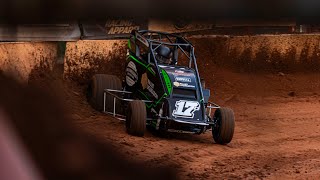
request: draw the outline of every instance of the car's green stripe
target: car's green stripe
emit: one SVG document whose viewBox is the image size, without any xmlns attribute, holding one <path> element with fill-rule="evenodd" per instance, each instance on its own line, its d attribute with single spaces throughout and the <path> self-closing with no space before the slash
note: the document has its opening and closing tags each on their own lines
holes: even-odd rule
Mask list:
<svg viewBox="0 0 320 180">
<path fill-rule="evenodd" d="M 166 71 L 162 69 L 162 71 L 161 69 L 162 75 L 165 81 L 165 84 L 167 88 L 169 94 L 171 94 L 172 88 L 172 84 L 169 76 Z"/>
<path fill-rule="evenodd" d="M 128 48 L 131 49 L 131 42 L 129 38 L 128 41 Z"/>
<path fill-rule="evenodd" d="M 167 96 L 167 93 L 164 93 L 161 97 L 156 103 L 157 106 L 163 98 Z"/>
</svg>

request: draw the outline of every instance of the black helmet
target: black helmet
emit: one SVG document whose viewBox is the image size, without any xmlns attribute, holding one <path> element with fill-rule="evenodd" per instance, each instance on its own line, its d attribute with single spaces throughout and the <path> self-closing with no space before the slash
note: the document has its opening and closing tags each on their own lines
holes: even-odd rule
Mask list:
<svg viewBox="0 0 320 180">
<path fill-rule="evenodd" d="M 160 45 L 156 50 L 157 54 L 161 56 L 166 58 L 170 58 L 171 51 L 170 48 L 164 45 Z"/>
<path fill-rule="evenodd" d="M 164 45 L 160 45 L 156 50 L 157 56 L 158 61 L 161 63 L 170 64 L 171 60 L 171 52 L 170 48 Z"/>
</svg>

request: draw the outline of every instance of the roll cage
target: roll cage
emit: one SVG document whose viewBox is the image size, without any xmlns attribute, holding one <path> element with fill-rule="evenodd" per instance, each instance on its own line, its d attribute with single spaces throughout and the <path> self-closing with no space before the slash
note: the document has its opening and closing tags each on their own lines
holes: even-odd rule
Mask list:
<svg viewBox="0 0 320 180">
<path fill-rule="evenodd" d="M 205 107 L 204 101 L 203 90 L 201 86 L 200 76 L 199 76 L 197 64 L 193 45 L 187 40 L 179 35 L 162 32 L 146 30 L 142 30 L 138 31 L 132 31 L 131 36 L 129 40 L 129 44 L 131 44 L 131 41 L 135 42 L 135 52 L 131 51 L 133 53 L 138 57 L 142 57 L 140 58 L 144 60 L 149 64 L 154 64 L 157 71 L 159 77 L 161 77 L 160 71 L 159 69 L 159 65 L 156 59 L 155 53 L 157 49 L 162 45 L 170 46 L 173 50 L 173 61 L 176 63 L 173 65 L 177 65 L 178 61 L 178 54 L 179 50 L 189 59 L 188 68 L 195 71 L 197 87 L 200 92 L 200 103 Z M 147 51 L 145 55 L 141 55 L 141 48 L 143 48 Z M 163 82 L 162 78 L 160 78 L 161 83 L 164 89 L 166 89 Z M 203 117 L 205 116 L 205 112 L 203 110 Z M 129 45 L 129 49 L 134 48 Z M 148 58 L 141 58 L 145 56 Z"/>
<path fill-rule="evenodd" d="M 133 42 L 136 42 L 138 46 L 136 49 L 136 52 L 133 52 L 138 56 L 139 56 L 141 52 L 138 52 L 143 48 L 145 49 L 152 55 L 147 57 L 147 63 L 155 63 L 157 64 L 155 55 L 156 50 L 162 45 L 165 45 L 171 47 L 170 49 L 172 49 L 173 53 L 173 59 L 177 64 L 178 60 L 178 54 L 179 50 L 188 58 L 189 62 L 189 68 L 192 68 L 192 62 L 195 63 L 194 48 L 192 44 L 188 41 L 182 37 L 175 34 L 173 34 L 162 32 L 145 30 L 142 30 L 138 31 L 133 31 L 131 34 L 131 38 L 129 39 L 133 39 Z"/>
</svg>

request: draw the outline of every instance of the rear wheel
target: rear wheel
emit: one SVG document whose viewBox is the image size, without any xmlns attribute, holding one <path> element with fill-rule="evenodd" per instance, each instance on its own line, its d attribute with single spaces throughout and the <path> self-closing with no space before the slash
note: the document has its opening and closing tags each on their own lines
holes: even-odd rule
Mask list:
<svg viewBox="0 0 320 180">
<path fill-rule="evenodd" d="M 87 98 L 89 102 L 93 108 L 99 111 L 103 111 L 104 99 L 104 89 L 108 89 L 121 90 L 122 88 L 121 82 L 119 78 L 115 76 L 111 75 L 101 74 L 97 74 L 92 77 L 92 78 L 88 88 L 87 94 Z M 107 94 L 106 99 L 106 111 L 113 112 L 113 98 L 112 96 Z M 116 102 L 116 112 L 119 113 L 120 109 L 120 103 L 118 99 Z"/>
<path fill-rule="evenodd" d="M 143 136 L 146 128 L 146 120 L 147 116 L 146 107 L 144 102 L 140 100 L 135 100 L 128 103 L 127 113 L 126 120 L 126 128 L 128 133 L 135 136 Z"/>
<path fill-rule="evenodd" d="M 230 142 L 231 142 L 232 138 L 233 138 L 235 123 L 234 113 L 232 109 L 228 108 L 221 108 L 216 110 L 214 116 L 215 124 L 212 128 L 212 132 L 213 138 L 216 143 L 222 144 L 226 144 Z"/>
</svg>

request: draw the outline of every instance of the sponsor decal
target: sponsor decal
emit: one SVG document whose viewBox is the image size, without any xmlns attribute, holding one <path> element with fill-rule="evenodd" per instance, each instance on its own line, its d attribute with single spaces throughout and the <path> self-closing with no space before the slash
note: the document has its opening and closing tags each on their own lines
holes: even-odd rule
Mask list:
<svg viewBox="0 0 320 180">
<path fill-rule="evenodd" d="M 186 77 L 194 77 L 194 74 L 192 73 L 187 73 L 183 74 L 174 74 L 175 77 L 179 76 Z"/>
<path fill-rule="evenodd" d="M 173 85 L 176 87 L 182 87 L 195 88 L 195 87 L 196 86 L 185 83 L 174 82 Z"/>
<path fill-rule="evenodd" d="M 190 85 L 186 83 L 180 83 L 181 88 L 182 87 L 186 87 L 195 88 L 195 86 L 194 85 Z"/>
<path fill-rule="evenodd" d="M 173 81 L 173 85 L 176 87 L 186 87 L 195 88 L 195 86 L 193 85 L 191 85 L 187 83 L 180 83 L 175 81 L 174 83 Z"/>
<path fill-rule="evenodd" d="M 131 86 L 135 85 L 138 80 L 138 75 L 136 66 L 134 62 L 130 61 L 127 66 L 126 71 L 126 77 L 125 77 L 127 85 L 130 86 Z"/>
<path fill-rule="evenodd" d="M 172 116 L 176 117 L 175 118 L 179 117 L 184 118 L 193 118 L 194 116 L 194 112 L 198 111 L 200 109 L 200 105 L 199 102 L 195 101 L 194 101 L 178 100 L 180 101 L 176 101 L 175 105 L 176 109 L 174 110 L 173 111 Z"/>
<path fill-rule="evenodd" d="M 173 82 L 173 85 L 177 87 L 181 86 L 180 85 L 180 83 L 178 82 Z"/>
<path fill-rule="evenodd" d="M 156 99 L 158 99 L 158 95 L 155 91 L 154 89 L 154 85 L 148 78 L 147 89 Z"/>
<path fill-rule="evenodd" d="M 193 76 L 193 73 L 189 72 L 187 72 L 180 70 L 175 70 L 172 74 L 176 77 L 183 76 L 181 77 L 185 76 L 183 77 L 189 77 Z"/>
<path fill-rule="evenodd" d="M 175 70 L 175 74 L 184 74 L 186 72 L 179 70 Z"/>
<path fill-rule="evenodd" d="M 186 82 L 190 83 L 191 82 L 191 78 L 187 77 L 183 77 L 179 76 L 181 77 L 178 76 L 176 78 L 175 76 L 175 81 L 182 82 Z"/>
</svg>

